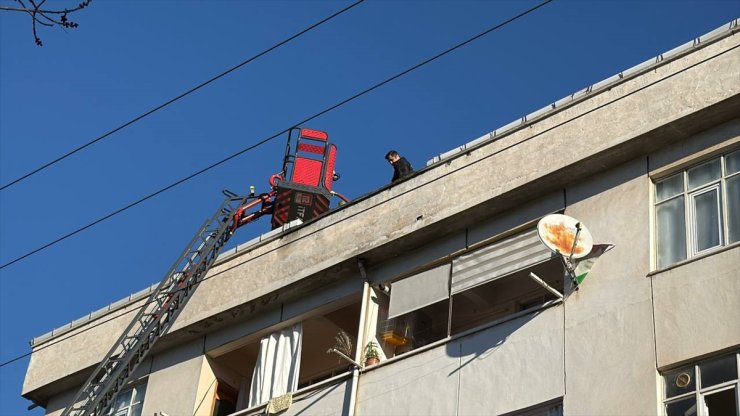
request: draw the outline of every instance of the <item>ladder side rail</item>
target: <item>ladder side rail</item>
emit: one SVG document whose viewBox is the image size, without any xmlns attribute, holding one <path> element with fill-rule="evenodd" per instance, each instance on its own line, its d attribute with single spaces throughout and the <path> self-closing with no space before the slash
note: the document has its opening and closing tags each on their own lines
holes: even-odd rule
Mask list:
<svg viewBox="0 0 740 416">
<path fill-rule="evenodd" d="M 165 333 L 171 326 L 189 299 L 189 295 L 193 293 L 196 288 L 203 279 L 212 265 L 216 261 L 218 253 L 230 238 L 231 234 L 227 232 L 229 227 L 229 224 L 223 224 L 217 232 L 217 236 L 205 251 L 206 255 L 198 263 L 194 265 L 195 272 L 191 273 L 186 285 L 182 288 L 177 290 L 174 295 L 176 297 L 167 310 L 163 312 L 162 318 L 154 325 L 152 329 L 158 331 L 153 334 L 158 337 L 158 336 Z M 116 378 L 115 386 L 124 387 L 129 374 L 134 372 L 135 368 L 141 360 L 126 373 L 122 368 Z M 102 401 L 96 404 L 96 415 L 102 415 L 106 411 L 108 406 L 115 396 L 110 395 L 108 400 Z M 148 337 L 149 344 L 142 344 L 147 350 L 151 348 L 158 338 L 154 338 Z M 131 353 L 143 358 L 147 351 L 141 352 L 137 350 Z"/>
<path fill-rule="evenodd" d="M 146 315 L 153 318 L 158 313 L 162 316 L 162 309 L 167 310 L 167 302 L 162 303 L 162 297 L 174 289 L 177 291 L 178 276 L 186 275 L 194 266 L 193 262 L 200 252 L 204 250 L 205 241 L 214 240 L 208 249 L 212 250 L 215 245 L 217 238 L 207 239 L 202 242 L 198 241 L 204 233 L 210 235 L 215 231 L 210 227 L 214 224 L 218 224 L 214 237 L 227 231 L 229 215 L 221 210 L 230 207 L 237 201 L 240 206 L 248 197 L 226 198 L 215 215 L 209 220 L 205 221 L 188 245 L 157 287 L 152 293 L 124 332 L 95 370 L 91 375 L 62 415 L 86 415 L 91 408 L 91 404 L 100 400 L 107 390 L 111 388 L 110 383 L 114 378 L 113 373 L 120 374 L 124 367 L 122 364 L 133 357 L 133 344 L 127 344 L 126 340 L 136 340 L 146 333 L 147 339 L 151 338 L 152 331 L 145 331 L 154 327 L 156 323 L 152 320 L 146 325 L 142 324 L 142 317 Z M 201 243 L 188 260 L 187 256 L 193 252 L 192 247 L 197 243 Z M 143 359 L 151 345 L 137 361 L 137 365 Z M 225 240 L 217 248 L 220 252 Z M 75 404 L 84 400 L 84 404 L 77 406 Z M 110 395 L 111 401 L 116 395 Z M 182 268 L 183 260 L 187 260 Z M 128 373 L 134 373 L 132 368 Z"/>
<path fill-rule="evenodd" d="M 103 415 L 114 399 L 117 392 L 125 386 L 130 376 L 135 370 L 160 336 L 166 333 L 184 307 L 190 296 L 215 261 L 216 257 L 214 253 L 219 252 L 228 239 L 223 239 L 226 230 L 220 230 L 221 237 L 215 240 L 204 252 L 206 253 L 191 269 L 190 277 L 182 288 L 177 288 L 174 293 L 169 305 L 162 311 L 161 318 L 151 324 L 146 333 L 146 337 L 137 338 L 136 347 L 128 353 L 131 357 L 129 365 L 117 369 L 109 383 L 113 388 L 91 405 L 95 410 L 94 415 Z"/>
<path fill-rule="evenodd" d="M 102 376 L 108 375 L 105 383 L 98 383 L 97 390 L 105 392 L 105 395 L 98 392 L 96 397 L 93 390 L 91 397 L 100 400 L 94 400 L 92 404 L 84 406 L 86 409 L 93 408 L 99 408 L 99 403 L 106 407 L 115 397 L 117 393 L 125 384 L 122 379 L 126 379 L 135 369 L 156 340 L 158 336 L 163 332 L 161 328 L 154 334 L 151 329 L 161 325 L 157 322 L 154 327 L 146 328 L 142 328 L 138 334 L 121 336 L 122 342 L 128 340 L 132 342 L 124 347 L 123 353 L 127 354 L 120 361 L 127 366 L 120 365 Z M 215 215 L 211 220 L 206 222 L 206 224 L 191 242 L 191 244 L 200 239 L 206 241 L 224 232 L 227 227 L 223 226 L 227 218 L 220 215 Z M 212 251 L 215 244 L 211 244 L 206 250 L 202 249 L 205 244 L 201 243 L 197 250 L 186 250 L 181 257 L 185 257 L 188 254 L 193 253 L 186 263 L 182 270 L 181 275 L 192 276 L 191 269 L 202 269 L 202 261 L 193 262 L 196 258 L 205 259 L 204 253 Z M 164 317 L 166 323 L 173 319 L 166 311 L 172 308 L 171 304 L 179 308 L 182 301 L 181 299 L 175 299 L 174 303 L 171 298 L 162 304 L 160 299 L 157 304 L 159 310 L 158 313 L 153 312 L 148 315 Z M 170 293 L 174 289 L 176 293 L 182 289 L 177 289 L 172 285 L 168 285 L 166 291 L 162 290 L 159 296 Z M 242 199 L 232 199 L 225 202 L 223 206 L 227 206 L 235 200 L 242 202 Z M 220 224 L 215 231 L 209 227 L 215 224 Z M 145 350 L 133 348 L 138 344 L 144 347 Z M 217 249 L 218 251 L 226 240 L 222 240 Z M 200 238 L 204 233 L 208 236 L 204 239 Z M 138 316 L 136 320 L 141 324 L 141 320 Z M 142 343 L 143 339 L 149 341 L 149 343 Z M 196 276 L 202 274 L 196 272 Z M 94 412 L 98 414 L 103 414 L 100 412 Z M 220 223 L 215 221 L 221 220 Z"/>
<path fill-rule="evenodd" d="M 101 387 L 101 379 L 105 377 L 106 373 L 110 373 L 110 359 L 114 357 L 120 357 L 127 349 L 124 344 L 125 340 L 130 337 L 132 330 L 140 320 L 147 310 L 147 306 L 154 304 L 157 297 L 161 295 L 163 288 L 169 285 L 175 270 L 180 262 L 180 259 L 178 259 L 162 281 L 149 297 L 136 316 L 130 323 L 105 357 L 87 381 L 72 403 L 73 405 L 77 402 L 83 399 L 86 394 L 88 396 L 88 400 L 96 394 L 95 390 Z M 189 251 L 190 247 L 204 231 L 208 225 L 209 221 L 205 221 L 186 249 L 180 257 L 185 256 Z M 69 414 L 66 411 L 64 415 Z M 123 351 L 119 351 L 122 347 Z"/>
</svg>

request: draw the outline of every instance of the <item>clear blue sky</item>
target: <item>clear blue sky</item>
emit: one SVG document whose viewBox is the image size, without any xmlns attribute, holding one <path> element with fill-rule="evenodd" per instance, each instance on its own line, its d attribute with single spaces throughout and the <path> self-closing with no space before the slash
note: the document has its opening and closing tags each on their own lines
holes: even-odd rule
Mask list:
<svg viewBox="0 0 740 416">
<path fill-rule="evenodd" d="M 538 3 L 526 1 L 368 1 L 336 19 L 184 99 L 44 171 L 0 192 L 0 265 L 258 141 L 415 64 Z M 721 26 L 740 15 L 739 1 L 583 1 L 557 0 L 538 11 L 307 125 L 327 131 L 339 148 L 337 189 L 353 199 L 387 184 L 392 172 L 382 156 L 393 147 L 420 168 L 427 160 L 579 90 Z M 41 28 L 42 48 L 34 45 L 29 17 L 16 13 L 0 12 L 0 186 L 162 103 L 349 4 L 344 2 L 292 1 L 277 2 L 203 1 L 94 1 L 89 8 L 72 16 L 81 26 L 69 31 Z M 159 281 L 198 227 L 222 201 L 222 188 L 245 194 L 250 184 L 266 191 L 268 176 L 280 169 L 284 139 L 274 141 L 48 249 L 0 270 L 0 363 L 29 352 L 28 340 Z M 27 358 L 0 368 L 0 415 L 42 414 L 40 409 L 27 413 L 28 402 L 20 397 Z M 242 229 L 233 239 L 242 242 L 270 229 L 267 219 Z M 48 3 L 71 4 L 75 1 L 60 0 Z"/>
</svg>

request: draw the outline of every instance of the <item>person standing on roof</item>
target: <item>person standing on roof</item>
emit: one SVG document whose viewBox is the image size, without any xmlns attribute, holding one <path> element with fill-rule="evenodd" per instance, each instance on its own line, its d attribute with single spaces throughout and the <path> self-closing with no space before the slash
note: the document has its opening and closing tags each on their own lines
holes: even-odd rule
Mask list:
<svg viewBox="0 0 740 416">
<path fill-rule="evenodd" d="M 385 157 L 388 162 L 393 166 L 394 172 L 391 183 L 398 181 L 412 174 L 414 171 L 411 165 L 405 158 L 400 156 L 398 152 L 394 150 L 392 150 L 387 153 Z"/>
</svg>

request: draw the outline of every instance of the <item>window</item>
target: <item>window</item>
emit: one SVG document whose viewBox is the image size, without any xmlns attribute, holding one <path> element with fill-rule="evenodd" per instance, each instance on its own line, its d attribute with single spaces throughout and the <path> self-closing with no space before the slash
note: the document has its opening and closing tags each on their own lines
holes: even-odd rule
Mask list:
<svg viewBox="0 0 740 416">
<path fill-rule="evenodd" d="M 735 151 L 720 157 L 707 161 L 661 180 L 655 182 L 655 205 L 657 252 L 657 267 L 662 268 L 720 247 L 740 241 L 740 151 Z"/>
<path fill-rule="evenodd" d="M 117 395 L 110 408 L 108 415 L 117 416 L 141 416 L 142 408 L 146 390 L 146 383 L 143 383 L 124 390 Z"/>
<path fill-rule="evenodd" d="M 400 315 L 389 318 L 387 305 L 389 300 L 386 294 L 380 292 L 378 299 L 381 306 L 378 313 L 378 320 L 376 330 L 377 338 L 384 353 L 388 357 L 399 355 L 447 337 L 448 331 L 449 299 L 445 299 L 404 313 Z M 393 294 L 389 302 L 393 304 Z"/>
<path fill-rule="evenodd" d="M 529 272 L 533 273 L 550 285 L 562 288 L 562 279 L 564 271 L 561 259 L 552 255 L 551 251 L 540 241 L 535 228 L 504 239 L 487 246 L 463 255 L 453 260 L 452 282 L 451 286 L 452 302 L 451 333 L 456 334 L 508 315 L 528 309 L 554 299 L 552 294 L 529 278 Z"/>
<path fill-rule="evenodd" d="M 335 355 L 326 352 L 337 344 L 336 338 L 340 332 L 346 333 L 352 344 L 348 356 L 353 357 L 356 350 L 356 338 L 361 306 L 359 293 L 339 305 L 327 307 L 326 311 L 310 315 L 299 323 L 272 330 L 268 333 L 256 333 L 238 340 L 226 350 L 210 356 L 210 365 L 216 376 L 225 375 L 224 380 L 219 379 L 213 415 L 228 414 L 234 410 L 239 411 L 259 404 L 288 392 L 293 392 L 326 379 L 350 371 L 353 365 Z"/>
<path fill-rule="evenodd" d="M 665 395 L 664 406 L 666 416 L 697 416 L 736 415 L 740 410 L 738 406 L 738 362 L 740 355 L 736 353 L 707 360 L 668 372 L 663 375 Z"/>
<path fill-rule="evenodd" d="M 238 392 L 232 387 L 223 381 L 217 379 L 216 386 L 211 414 L 213 416 L 226 416 L 236 411 L 236 408 Z"/>
<path fill-rule="evenodd" d="M 530 229 L 461 255 L 447 263 L 417 274 L 391 282 L 385 282 L 381 286 L 389 289 L 390 295 L 384 291 L 376 292 L 379 309 L 376 335 L 386 356 L 395 356 L 462 332 L 480 327 L 503 317 L 534 308 L 557 298 L 530 278 L 528 273 L 534 273 L 550 286 L 562 288 L 564 271 L 562 260 L 555 256 L 540 242 L 535 229 Z"/>
<path fill-rule="evenodd" d="M 563 416 L 563 411 L 562 398 L 545 403 L 539 404 L 526 409 L 519 410 L 512 413 L 508 413 L 504 416 Z"/>
<path fill-rule="evenodd" d="M 442 339 L 447 336 L 449 305 L 449 286 L 451 265 L 447 263 L 438 267 L 392 282 L 381 284 L 382 290 L 376 290 L 372 300 L 379 306 L 375 331 L 376 340 L 386 357 L 392 357 Z"/>
<path fill-rule="evenodd" d="M 552 287 L 562 289 L 563 285 L 562 281 L 564 273 L 562 262 L 558 257 L 547 261 L 460 292 L 453 295 L 451 326 L 451 333 L 456 334 L 521 311 L 536 307 L 557 298 L 549 292 L 529 278 L 530 271 L 541 278 Z"/>
</svg>

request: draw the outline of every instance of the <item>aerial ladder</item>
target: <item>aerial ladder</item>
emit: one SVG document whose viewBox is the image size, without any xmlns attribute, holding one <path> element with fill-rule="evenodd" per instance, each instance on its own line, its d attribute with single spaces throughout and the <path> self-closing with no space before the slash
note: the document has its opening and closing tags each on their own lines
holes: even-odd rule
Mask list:
<svg viewBox="0 0 740 416">
<path fill-rule="evenodd" d="M 303 128 L 294 128 L 289 131 L 282 170 L 270 177 L 270 191 L 256 195 L 252 185 L 248 195 L 240 196 L 224 189 L 226 198 L 213 216 L 206 220 L 113 346 L 90 376 L 62 415 L 67 416 L 101 416 L 106 414 L 117 396 L 126 386 L 137 367 L 145 358 L 159 338 L 167 332 L 217 258 L 220 252 L 237 229 L 267 214 L 272 214 L 272 229 L 277 228 L 297 219 L 305 222 L 322 215 L 329 210 L 330 200 L 333 196 L 339 197 L 344 203 L 349 201 L 343 196 L 332 190 L 332 183 L 340 178 L 334 171 L 337 150 L 336 146 L 330 143 L 326 132 Z M 297 136 L 295 147 L 291 141 L 293 135 Z"/>
</svg>

